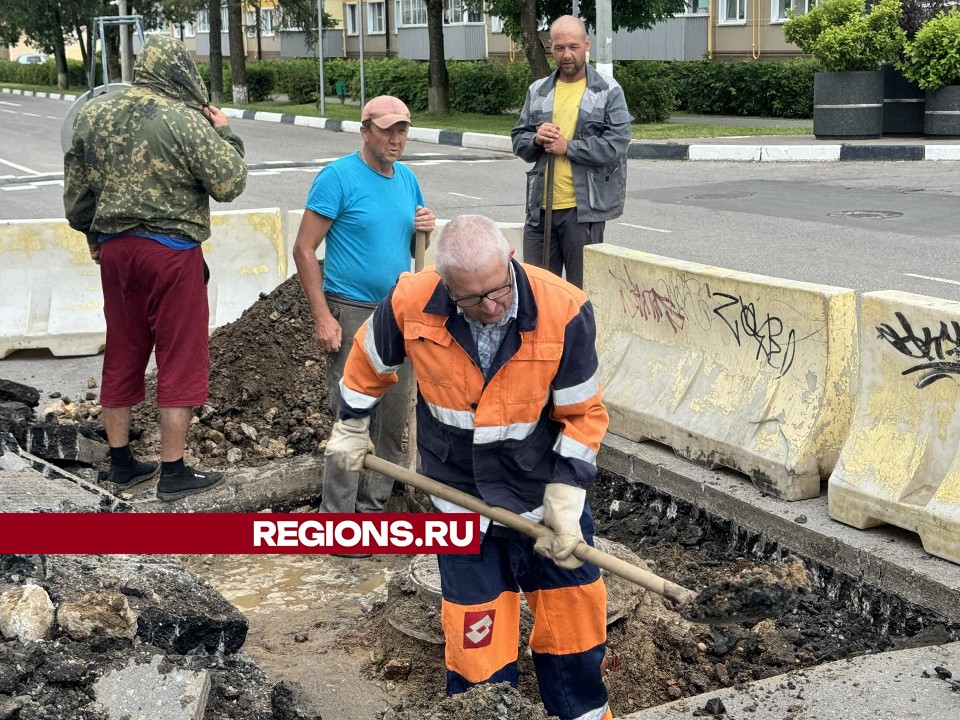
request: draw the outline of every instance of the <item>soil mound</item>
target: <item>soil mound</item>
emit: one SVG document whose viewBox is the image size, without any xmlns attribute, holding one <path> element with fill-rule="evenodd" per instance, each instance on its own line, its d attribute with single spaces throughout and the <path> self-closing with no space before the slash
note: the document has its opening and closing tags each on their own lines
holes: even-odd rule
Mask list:
<svg viewBox="0 0 960 720">
<path fill-rule="evenodd" d="M 199 410 L 187 438 L 187 462 L 216 466 L 235 464 L 254 466 L 278 458 L 319 452 L 333 422 L 324 377 L 326 361 L 317 344 L 311 312 L 298 280 L 296 275 L 282 283 L 269 294 L 264 294 L 235 321 L 217 329 L 210 339 L 210 386 L 207 404 Z M 134 410 L 134 423 L 145 431 L 138 447 L 143 455 L 159 452 L 159 433 L 157 411 L 150 399 L 155 397 L 156 379 L 151 376 L 148 380 L 147 399 Z"/>
</svg>

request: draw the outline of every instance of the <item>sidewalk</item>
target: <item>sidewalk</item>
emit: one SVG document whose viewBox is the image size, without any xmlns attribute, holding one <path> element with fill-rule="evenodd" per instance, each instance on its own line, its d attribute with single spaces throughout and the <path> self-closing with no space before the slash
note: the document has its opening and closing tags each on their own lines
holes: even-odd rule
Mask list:
<svg viewBox="0 0 960 720">
<path fill-rule="evenodd" d="M 668 140 L 633 140 L 629 146 L 627 155 L 629 159 L 770 162 L 800 162 L 960 160 L 960 143 L 955 139 L 889 136 L 877 139 L 855 140 L 819 139 L 812 135 L 780 135 L 697 138 L 684 137 L 683 125 L 692 124 L 729 124 L 755 126 L 761 119 L 749 118 L 675 116 L 669 121 L 677 125 L 677 136 Z M 427 128 L 412 126 L 407 137 L 414 141 L 501 152 L 512 154 L 511 140 L 508 136 Z M 300 125 L 338 132 L 359 132 L 360 122 L 225 108 L 224 112 L 229 116 L 242 119 Z M 777 120 L 784 127 L 812 127 L 812 120 Z M 770 123 L 770 119 L 762 119 L 763 124 Z"/>
</svg>

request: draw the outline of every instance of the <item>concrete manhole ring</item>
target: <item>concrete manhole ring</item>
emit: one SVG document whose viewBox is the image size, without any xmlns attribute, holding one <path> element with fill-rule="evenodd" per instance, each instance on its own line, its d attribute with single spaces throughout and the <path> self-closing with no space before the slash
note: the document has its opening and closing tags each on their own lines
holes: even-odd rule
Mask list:
<svg viewBox="0 0 960 720">
<path fill-rule="evenodd" d="M 408 566 L 408 578 L 418 592 L 408 600 L 394 608 L 389 619 L 391 625 L 407 635 L 432 644 L 444 644 L 439 612 L 441 595 L 439 567 L 435 555 L 417 555 Z M 607 588 L 607 625 L 612 624 L 627 614 L 636 606 L 643 591 L 628 581 L 601 571 Z M 636 564 L 639 559 L 623 545 L 601 538 L 594 538 L 594 544 L 597 549 Z M 522 622 L 532 622 L 532 614 L 521 595 L 521 610 Z"/>
</svg>

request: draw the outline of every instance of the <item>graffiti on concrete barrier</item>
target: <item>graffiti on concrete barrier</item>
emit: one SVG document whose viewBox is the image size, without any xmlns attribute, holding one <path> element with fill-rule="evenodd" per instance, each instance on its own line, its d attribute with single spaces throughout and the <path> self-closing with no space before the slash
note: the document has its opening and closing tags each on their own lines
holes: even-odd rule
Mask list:
<svg viewBox="0 0 960 720">
<path fill-rule="evenodd" d="M 756 358 L 763 357 L 770 366 L 778 371 L 777 377 L 783 377 L 791 367 L 796 355 L 796 334 L 794 329 L 786 330 L 781 319 L 768 313 L 762 321 L 753 303 L 745 303 L 741 296 L 714 291 L 711 296 L 718 302 L 713 310 L 714 314 L 721 318 L 733 334 L 738 346 L 742 346 L 744 342 L 755 342 L 757 346 Z"/>
<path fill-rule="evenodd" d="M 619 292 L 624 311 L 632 318 L 638 317 L 658 323 L 667 322 L 676 334 L 683 329 L 686 319 L 684 312 L 671 298 L 652 287 L 646 288 L 641 287 L 630 275 L 629 269 L 624 264 L 622 268 L 623 274 L 619 276 L 612 268 L 609 272 L 619 285 Z"/>
<path fill-rule="evenodd" d="M 657 282 L 657 291 L 670 299 L 673 303 L 687 319 L 695 323 L 703 330 L 709 329 L 712 325 L 713 315 L 709 301 L 711 292 L 709 284 L 701 281 L 698 277 L 681 273 L 677 273 L 661 278 Z"/>
<path fill-rule="evenodd" d="M 911 366 L 902 372 L 904 376 L 919 372 L 916 387 L 922 389 L 939 380 L 960 374 L 960 323 L 953 321 L 949 323 L 941 321 L 936 333 L 925 325 L 916 332 L 902 312 L 896 312 L 895 316 L 901 325 L 898 329 L 886 323 L 877 327 L 879 338 L 885 340 L 896 350 L 907 357 L 924 361 Z"/>
</svg>

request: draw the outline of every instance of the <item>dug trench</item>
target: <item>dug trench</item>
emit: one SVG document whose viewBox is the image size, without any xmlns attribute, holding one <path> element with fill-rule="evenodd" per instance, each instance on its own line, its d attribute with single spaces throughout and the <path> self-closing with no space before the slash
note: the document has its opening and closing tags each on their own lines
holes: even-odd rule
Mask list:
<svg viewBox="0 0 960 720">
<path fill-rule="evenodd" d="M 519 653 L 520 687 L 485 686 L 453 698 L 443 697 L 443 649 L 436 594 L 427 559 L 383 555 L 367 559 L 281 555 L 276 556 L 92 557 L 5 556 L 0 564 L 0 593 L 27 582 L 43 586 L 56 605 L 92 591 L 121 592 L 138 615 L 135 637 L 76 640 L 57 630 L 49 641 L 25 644 L 9 639 L 0 644 L 0 718 L 100 720 L 109 716 L 95 700 L 97 680 L 133 660 L 161 652 L 167 667 L 208 671 L 212 680 L 204 720 L 286 720 L 323 717 L 327 720 L 538 720 L 545 717 L 526 645 L 530 616 L 524 613 Z M 857 655 L 950 641 L 960 636 L 960 626 L 936 612 L 787 549 L 761 530 L 751 529 L 657 488 L 654 483 L 602 470 L 589 492 L 599 536 L 611 551 L 688 588 L 720 587 L 740 572 L 763 571 L 791 558 L 803 561 L 808 588 L 782 616 L 725 624 L 692 622 L 667 601 L 609 575 L 608 654 L 603 667 L 614 713 L 619 716 L 674 700 Z M 236 323 L 218 330 L 212 338 L 211 398 L 190 429 L 188 459 L 210 467 L 259 468 L 266 474 L 285 458 L 316 456 L 316 469 L 330 424 L 323 378 L 323 357 L 315 350 L 310 315 L 294 278 L 253 304 Z M 137 453 L 152 458 L 158 450 L 153 411 L 146 405 L 136 413 L 136 424 L 145 431 L 136 445 Z M 287 502 L 274 499 L 263 511 L 310 511 L 318 499 L 297 497 Z M 92 425 L 97 417 L 94 400 L 76 408 L 71 420 Z M 397 510 L 425 503 L 424 497 L 396 490 L 394 500 Z M 205 618 L 186 633 L 178 625 L 186 615 Z M 105 468 L 71 468 L 92 478 Z M 135 505 L 150 493 L 150 488 L 128 499 Z"/>
</svg>

